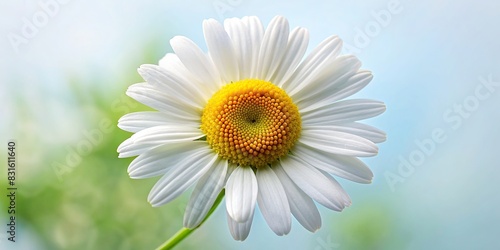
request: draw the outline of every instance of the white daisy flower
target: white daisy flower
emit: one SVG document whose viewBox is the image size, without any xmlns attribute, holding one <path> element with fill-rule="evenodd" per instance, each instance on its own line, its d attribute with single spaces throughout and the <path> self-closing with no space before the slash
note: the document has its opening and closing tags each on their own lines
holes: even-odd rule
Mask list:
<svg viewBox="0 0 500 250">
<path fill-rule="evenodd" d="M 340 55 L 342 42 L 337 36 L 328 37 L 303 59 L 308 45 L 309 35 L 306 29 L 298 27 L 290 31 L 288 22 L 284 17 L 276 16 L 265 30 L 258 17 L 233 18 L 225 20 L 223 25 L 212 19 L 203 21 L 203 31 L 209 53 L 203 52 L 194 42 L 185 37 L 177 36 L 170 40 L 174 53 L 167 54 L 157 65 L 143 65 L 137 70 L 146 82 L 131 85 L 126 94 L 158 111 L 130 113 L 122 117 L 118 125 L 121 129 L 135 133 L 118 147 L 119 157 L 139 156 L 133 160 L 128 169 L 131 178 L 144 178 L 162 176 L 150 192 L 148 199 L 153 206 L 160 206 L 171 201 L 195 184 L 184 218 L 184 227 L 195 228 L 203 221 L 221 191 L 225 189 L 225 201 L 230 232 L 235 240 L 244 240 L 248 236 L 257 204 L 269 227 L 278 235 L 287 235 L 291 228 L 291 214 L 309 231 L 314 232 L 321 227 L 321 218 L 314 201 L 332 210 L 340 211 L 351 204 L 349 196 L 331 174 L 359 183 L 370 183 L 374 174 L 358 157 L 374 156 L 379 152 L 375 143 L 383 142 L 387 136 L 382 131 L 357 121 L 379 115 L 385 111 L 384 102 L 362 99 L 342 100 L 364 88 L 372 79 L 372 73 L 360 69 L 361 63 L 354 55 Z"/>
</svg>

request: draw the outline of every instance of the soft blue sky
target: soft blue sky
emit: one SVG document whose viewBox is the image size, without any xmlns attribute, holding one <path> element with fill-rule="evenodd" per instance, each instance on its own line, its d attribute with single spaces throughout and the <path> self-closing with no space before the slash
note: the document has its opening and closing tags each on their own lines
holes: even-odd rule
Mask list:
<svg viewBox="0 0 500 250">
<path fill-rule="evenodd" d="M 185 35 L 204 47 L 201 26 L 202 19 L 258 15 L 266 25 L 277 14 L 287 16 L 291 27 L 302 26 L 310 30 L 310 49 L 331 34 L 339 34 L 348 45 L 359 47 L 355 54 L 363 61 L 363 67 L 373 71 L 374 81 L 357 96 L 386 101 L 387 113 L 368 122 L 387 131 L 388 141 L 381 145 L 379 156 L 366 160 L 375 172 L 374 184 L 368 186 L 342 182 L 353 199 L 353 206 L 340 214 L 321 209 L 323 219 L 339 220 L 343 215 L 353 217 L 358 206 L 371 206 L 371 201 L 386 204 L 406 231 L 407 249 L 500 249 L 497 235 L 500 230 L 498 179 L 500 172 L 497 161 L 500 117 L 498 110 L 500 103 L 500 87 L 495 87 L 488 97 L 479 100 L 467 118 L 460 118 L 461 124 L 453 128 L 459 115 L 447 112 L 457 104 L 472 106 L 481 77 L 500 82 L 500 15 L 500 1 L 369 1 L 318 1 L 314 3 L 299 1 L 200 0 L 196 1 L 91 1 L 71 0 L 58 11 L 38 33 L 16 49 L 9 41 L 10 34 L 20 34 L 24 18 L 31 18 L 42 9 L 38 3 L 42 1 L 1 1 L 0 6 L 0 63 L 1 137 L 3 141 L 12 137 L 40 141 L 54 148 L 78 140 L 81 127 L 98 119 L 99 113 L 90 106 L 79 107 L 89 113 L 95 112 L 95 117 L 82 117 L 75 110 L 69 91 L 68 76 L 82 78 L 88 88 L 95 88 L 104 93 L 117 90 L 134 83 L 113 81 L 104 86 L 93 83 L 94 78 L 128 74 L 144 62 L 136 61 L 142 51 L 137 49 L 152 41 L 164 48 L 163 53 L 170 50 L 168 40 L 175 35 Z M 258 214 L 249 239 L 243 243 L 233 242 L 225 228 L 215 236 L 230 248 L 249 249 L 265 246 L 297 246 L 314 249 L 319 240 L 330 236 L 336 239 L 342 250 L 341 228 L 326 225 L 316 234 L 309 234 L 296 222 L 289 237 L 276 237 Z M 446 137 L 403 182 L 395 184 L 393 191 L 384 176 L 388 173 L 398 174 L 399 157 L 407 158 L 419 148 L 414 141 L 431 138 L 434 129 L 442 129 Z M 386 26 L 381 25 L 362 49 L 356 39 L 360 32 L 377 21 L 373 14 L 388 10 L 390 5 L 398 6 Z M 218 212 L 199 233 L 210 234 L 210 227 L 226 227 L 224 214 Z M 47 149 L 32 149 L 36 154 L 28 162 L 39 172 L 45 167 L 34 163 Z M 19 99 L 33 107 L 26 115 L 16 112 L 15 105 Z M 231 7 L 222 13 L 213 6 L 221 4 Z M 455 118 L 454 123 L 443 119 L 444 114 Z"/>
</svg>

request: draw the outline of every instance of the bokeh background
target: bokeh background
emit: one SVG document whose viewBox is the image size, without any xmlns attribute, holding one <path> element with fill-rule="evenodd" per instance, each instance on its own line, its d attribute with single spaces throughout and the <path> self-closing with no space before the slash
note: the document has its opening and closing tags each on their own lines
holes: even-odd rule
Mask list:
<svg viewBox="0 0 500 250">
<path fill-rule="evenodd" d="M 0 249 L 153 249 L 180 229 L 188 193 L 161 208 L 152 208 L 145 198 L 157 179 L 131 180 L 125 170 L 132 159 L 117 159 L 116 148 L 129 134 L 116 128 L 117 119 L 126 113 L 148 109 L 125 96 L 127 86 L 142 81 L 136 71 L 141 64 L 156 63 L 166 53 L 171 51 L 168 41 L 175 35 L 187 36 L 204 48 L 201 21 L 207 18 L 222 20 L 228 17 L 258 15 L 266 26 L 276 14 L 287 16 L 291 27 L 300 26 L 308 28 L 311 35 L 309 50 L 330 34 L 337 34 L 345 41 L 346 53 L 356 54 L 375 77 L 371 84 L 356 96 L 385 101 L 388 107 L 385 114 L 365 122 L 387 131 L 388 140 L 380 146 L 379 156 L 365 159 L 375 174 L 373 184 L 365 185 L 339 180 L 354 200 L 352 206 L 339 213 L 320 208 L 324 226 L 315 234 L 309 233 L 294 220 L 291 233 L 284 237 L 275 236 L 257 211 L 250 235 L 245 242 L 234 242 L 228 230 L 223 209 L 218 209 L 204 225 L 180 245 L 179 249 L 500 249 L 499 149 L 500 95 L 500 2 L 455 0 L 299 1 L 230 0 L 160 1 L 5 0 L 0 2 L 0 145 L 0 212 Z M 18 154 L 17 233 L 15 245 L 7 241 L 7 192 L 6 165 L 7 141 L 16 140 Z"/>
</svg>

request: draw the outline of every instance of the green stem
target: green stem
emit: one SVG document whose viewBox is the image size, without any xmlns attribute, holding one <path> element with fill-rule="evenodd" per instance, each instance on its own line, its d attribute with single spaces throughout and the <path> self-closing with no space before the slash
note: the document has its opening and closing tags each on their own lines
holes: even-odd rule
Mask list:
<svg viewBox="0 0 500 250">
<path fill-rule="evenodd" d="M 174 235 L 160 246 L 155 250 L 167 250 L 171 249 L 179 243 L 185 238 L 202 225 L 210 216 L 215 210 L 218 206 L 222 200 L 225 194 L 224 188 L 219 194 L 215 201 L 213 205 L 210 209 L 206 216 L 203 220 L 197 227 L 190 229 L 185 227 L 181 229 Z"/>
</svg>

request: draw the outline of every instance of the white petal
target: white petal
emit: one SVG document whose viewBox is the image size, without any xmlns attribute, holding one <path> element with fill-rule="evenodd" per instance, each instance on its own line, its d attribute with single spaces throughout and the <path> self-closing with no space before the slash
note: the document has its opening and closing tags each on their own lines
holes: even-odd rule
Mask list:
<svg viewBox="0 0 500 250">
<path fill-rule="evenodd" d="M 177 197 L 201 177 L 211 167 L 218 157 L 207 145 L 206 147 L 192 152 L 189 156 L 184 155 L 184 157 L 174 165 L 171 168 L 153 187 L 148 197 L 148 200 L 154 207 L 162 205 L 169 202 Z"/>
<path fill-rule="evenodd" d="M 165 69 L 174 77 L 175 77 L 176 81 L 180 82 L 186 85 L 190 85 L 190 87 L 195 94 L 202 97 L 205 102 L 211 97 L 211 93 L 207 93 L 209 88 L 206 87 L 205 84 L 198 81 L 198 77 L 192 74 L 184 65 L 176 54 L 172 53 L 167 53 L 159 62 L 159 66 Z"/>
<path fill-rule="evenodd" d="M 203 21 L 203 27 L 204 35 L 207 45 L 210 57 L 211 57 L 216 67 L 220 73 L 223 80 L 227 83 L 237 80 L 239 76 L 239 72 L 238 61 L 236 57 L 232 42 L 228 35 L 220 23 L 213 19 Z"/>
<path fill-rule="evenodd" d="M 319 203 L 328 208 L 337 211 L 341 211 L 346 206 L 345 197 L 347 195 L 337 182 L 326 176 L 320 171 L 292 155 L 288 155 L 287 157 L 281 159 L 281 165 L 276 165 L 277 169 L 281 167 L 287 174 L 293 182 L 307 194 Z"/>
<path fill-rule="evenodd" d="M 369 156 L 375 156 L 378 152 L 378 147 L 372 142 L 364 138 L 351 134 L 329 130 L 330 129 L 322 129 L 318 128 L 308 129 L 303 129 L 299 141 L 304 144 L 316 149 L 335 154 L 364 157 Z"/>
<path fill-rule="evenodd" d="M 222 83 L 220 76 L 212 62 L 207 56 L 194 42 L 189 39 L 185 37 L 180 36 L 176 36 L 170 40 L 171 47 L 180 60 L 193 75 L 197 77 L 198 81 L 205 84 L 209 90 L 213 93 L 218 90 Z"/>
<path fill-rule="evenodd" d="M 206 142 L 183 142 L 185 143 L 167 144 L 152 148 L 140 155 L 132 161 L 128 168 L 128 172 L 131 178 L 136 179 L 147 178 L 160 175 L 165 173 L 173 166 L 180 163 L 181 160 L 207 147 Z"/>
<path fill-rule="evenodd" d="M 305 85 L 302 89 L 297 88 L 292 92 L 288 94 L 293 98 L 295 102 L 299 102 L 305 99 L 311 98 L 316 100 L 315 96 L 321 93 L 326 93 L 324 92 L 332 93 L 335 88 L 340 85 L 344 83 L 352 76 L 356 73 L 361 66 L 361 63 L 355 56 L 349 55 L 345 56 L 341 56 L 332 61 L 323 71 L 318 73 L 315 78 L 311 80 L 309 84 Z"/>
<path fill-rule="evenodd" d="M 308 44 L 309 40 L 309 35 L 308 30 L 303 28 L 297 27 L 290 34 L 287 46 L 286 51 L 281 62 L 276 70 L 274 75 L 270 81 L 281 87 L 283 84 L 285 79 L 288 79 L 295 70 L 302 59 L 307 49 Z"/>
<path fill-rule="evenodd" d="M 360 183 L 371 183 L 373 176 L 372 171 L 360 160 L 354 157 L 334 154 L 311 148 L 301 143 L 297 143 L 294 149 L 294 154 L 299 158 L 317 168 L 346 179 Z"/>
<path fill-rule="evenodd" d="M 319 212 L 313 200 L 293 183 L 293 182 L 284 171 L 282 167 L 275 167 L 273 169 L 276 174 L 281 182 L 286 193 L 290 207 L 291 212 L 303 227 L 312 232 L 316 232 L 321 226 L 321 217 Z"/>
<path fill-rule="evenodd" d="M 241 19 L 235 18 L 229 18 L 224 20 L 224 27 L 226 31 L 230 37 L 233 43 L 233 49 L 234 47 L 236 57 L 238 60 L 239 79 L 246 79 L 250 77 L 251 70 L 252 64 L 251 57 L 252 59 L 252 51 L 251 40 L 248 36 L 249 29 L 245 23 Z"/>
<path fill-rule="evenodd" d="M 284 89 L 289 93 L 293 91 L 297 88 L 300 90 L 301 87 L 308 84 L 319 73 L 325 70 L 325 68 L 331 61 L 335 59 L 340 52 L 341 52 L 342 42 L 337 36 L 331 36 L 318 45 L 297 68 L 294 73 L 289 79 L 285 81 L 282 87 Z"/>
<path fill-rule="evenodd" d="M 252 214 L 255 207 L 258 190 L 258 184 L 253 170 L 249 167 L 242 167 L 240 166 L 234 170 L 228 179 L 226 185 L 226 207 L 229 214 L 236 222 L 244 222 L 248 220 Z"/>
<path fill-rule="evenodd" d="M 160 144 L 173 143 L 187 141 L 193 141 L 200 138 L 205 135 L 197 128 L 179 125 L 162 125 L 148 128 L 140 131 L 134 134 L 131 138 L 135 144 L 160 145 Z"/>
<path fill-rule="evenodd" d="M 134 145 L 132 138 L 128 138 L 119 145 L 117 151 L 119 154 L 118 158 L 125 158 L 129 157 L 136 156 L 143 153 L 153 147 L 150 145 Z"/>
<path fill-rule="evenodd" d="M 376 116 L 382 113 L 387 109 L 383 102 L 364 99 L 354 99 L 350 100 L 345 100 L 336 102 L 312 111 L 305 112 L 300 110 L 304 125 L 328 125 L 362 120 Z"/>
<path fill-rule="evenodd" d="M 265 32 L 259 54 L 259 62 L 256 77 L 263 80 L 270 80 L 274 73 L 276 69 L 279 65 L 286 50 L 288 40 L 289 30 L 289 26 L 288 22 L 284 17 L 280 16 L 276 16 L 270 23 Z"/>
<path fill-rule="evenodd" d="M 290 233 L 291 225 L 290 206 L 284 189 L 280 181 L 274 172 L 267 166 L 258 168 L 256 175 L 259 187 L 258 192 L 258 204 L 264 218 L 269 226 L 276 234 L 280 236 Z"/>
<path fill-rule="evenodd" d="M 372 80 L 373 76 L 370 71 L 360 70 L 356 74 L 352 76 L 342 84 L 335 85 L 331 87 L 326 91 L 320 92 L 312 96 L 297 103 L 298 107 L 301 112 L 307 112 L 316 109 L 321 108 L 327 105 L 335 102 L 342 99 L 350 96 L 356 93 L 362 89 Z"/>
<path fill-rule="evenodd" d="M 175 53 L 167 53 L 161 60 L 160 58 L 158 65 L 168 70 L 180 70 L 178 69 L 186 70 L 184 66 L 178 57 Z"/>
<path fill-rule="evenodd" d="M 118 122 L 118 127 L 125 131 L 132 132 L 137 132 L 147 128 L 163 125 L 173 125 L 177 123 L 171 120 L 166 114 L 160 112 L 150 111 L 143 111 L 141 112 L 136 112 L 127 114 L 121 117 Z M 193 122 L 188 122 L 183 124 L 184 126 L 193 127 L 199 127 L 199 122 Z"/>
<path fill-rule="evenodd" d="M 228 167 L 226 177 L 224 183 L 227 183 L 228 178 L 229 178 L 234 170 L 238 168 L 238 165 L 237 165 L 233 163 L 228 163 Z"/>
<path fill-rule="evenodd" d="M 336 191 L 339 198 L 339 200 L 345 207 L 349 207 L 352 203 L 351 199 L 347 193 L 342 187 L 336 180 L 335 178 L 328 173 L 322 170 L 319 170 L 326 178 L 330 180 L 330 182 L 334 184 L 335 188 Z"/>
<path fill-rule="evenodd" d="M 139 83 L 133 85 L 129 87 L 126 93 L 129 96 L 142 103 L 159 111 L 166 113 L 167 115 L 175 117 L 175 118 L 190 121 L 196 121 L 200 119 L 201 115 L 201 110 L 194 108 L 190 105 L 186 105 L 184 102 L 180 102 L 164 94 L 159 90 L 152 85 L 147 83 Z"/>
<path fill-rule="evenodd" d="M 151 84 L 171 99 L 177 100 L 201 110 L 205 104 L 205 100 L 198 90 L 199 86 L 187 80 L 175 73 L 157 65 L 152 65 L 144 64 L 138 70 L 139 74 L 150 84 Z"/>
<path fill-rule="evenodd" d="M 231 218 L 231 217 L 228 212 L 227 215 L 228 227 L 233 238 L 238 241 L 244 241 L 248 236 L 252 225 L 254 212 L 252 210 L 252 212 L 250 216 L 247 221 L 243 222 L 238 222 Z"/>
<path fill-rule="evenodd" d="M 191 228 L 197 227 L 204 219 L 224 186 L 224 183 L 228 166 L 228 161 L 219 157 L 217 161 L 199 180 L 191 196 L 184 215 L 184 227 Z"/>
<path fill-rule="evenodd" d="M 252 63 L 251 70 L 249 77 L 252 78 L 257 78 L 257 69 L 259 61 L 259 57 L 260 49 L 262 41 L 264 34 L 264 29 L 260 19 L 254 16 L 250 16 L 248 17 L 243 17 L 242 20 L 248 28 L 248 33 L 247 37 L 249 38 L 249 42 L 251 47 L 252 54 L 248 61 Z"/>
<path fill-rule="evenodd" d="M 359 136 L 369 140 L 375 143 L 380 143 L 386 141 L 386 133 L 383 131 L 374 127 L 362 123 L 354 122 L 346 122 L 348 123 L 343 123 L 332 125 L 324 125 L 312 126 L 308 125 L 303 127 L 303 129 L 312 129 L 316 128 L 330 130 L 347 133 Z"/>
</svg>

